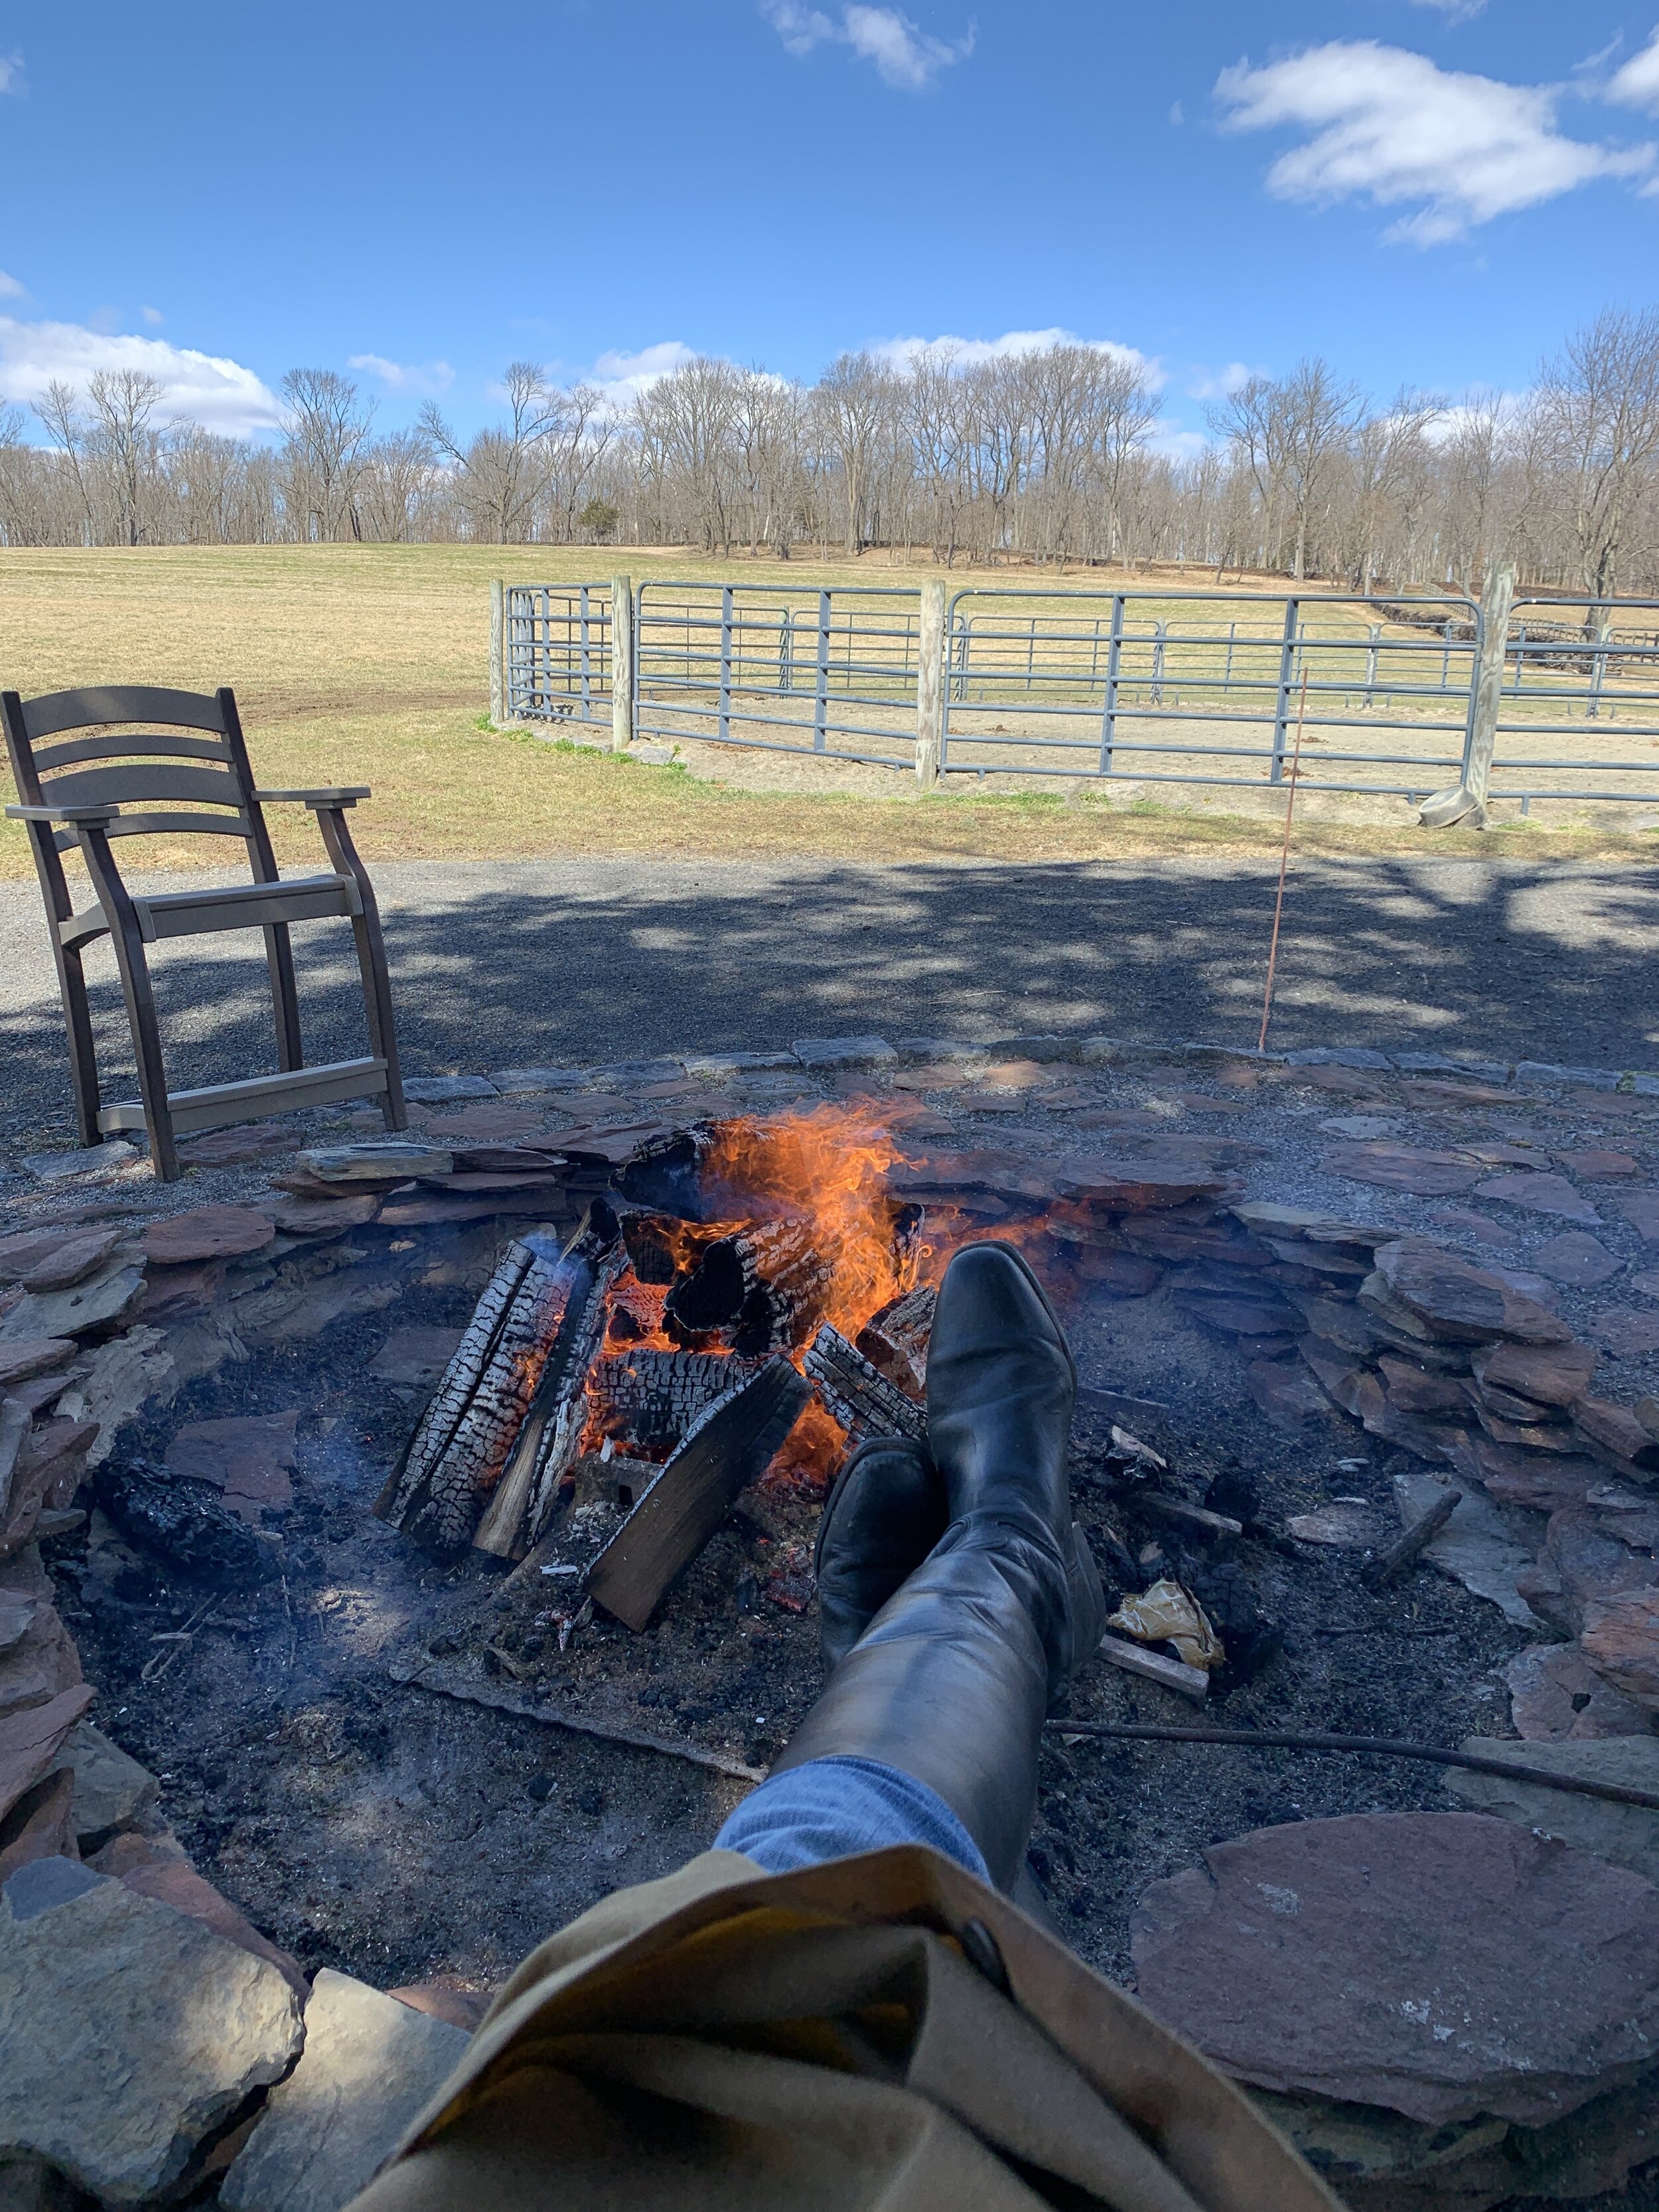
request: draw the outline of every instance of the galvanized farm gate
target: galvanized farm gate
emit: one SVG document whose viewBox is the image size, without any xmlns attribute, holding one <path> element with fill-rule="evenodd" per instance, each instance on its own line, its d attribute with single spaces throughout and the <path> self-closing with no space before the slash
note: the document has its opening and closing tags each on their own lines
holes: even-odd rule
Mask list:
<svg viewBox="0 0 1659 2212">
<path fill-rule="evenodd" d="M 1303 789 L 1411 796 L 1467 788 L 1480 799 L 1659 800 L 1659 601 L 1600 603 L 1511 593 L 1509 573 L 1498 571 L 1480 604 L 1461 593 L 1372 594 L 981 587 L 764 585 L 664 581 L 493 586 L 491 717 L 630 742 L 702 740 L 915 773 L 927 789 L 948 778 L 1006 777 L 1241 787 L 1283 784 L 1299 738 Z"/>
</svg>

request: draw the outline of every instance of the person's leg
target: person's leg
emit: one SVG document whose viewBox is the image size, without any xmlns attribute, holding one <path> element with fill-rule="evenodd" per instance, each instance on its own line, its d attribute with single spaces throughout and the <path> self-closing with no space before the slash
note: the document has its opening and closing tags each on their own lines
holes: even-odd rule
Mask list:
<svg viewBox="0 0 1659 2212">
<path fill-rule="evenodd" d="M 1008 1246 L 982 1243 L 955 1255 L 939 1292 L 928 1364 L 929 1445 L 951 1516 L 944 1537 L 885 1604 L 840 1664 L 764 1786 L 734 1818 L 763 1849 L 762 1821 L 774 1817 L 792 1832 L 795 1849 L 810 1832 L 817 1857 L 841 1856 L 836 1837 L 867 1834 L 862 1813 L 842 1826 L 822 1818 L 825 1789 L 834 1802 L 850 1784 L 833 1769 L 874 1765 L 898 1779 L 883 1785 L 889 1826 L 897 1808 L 919 1806 L 935 1826 L 939 1805 L 965 1830 L 993 1880 L 1008 1887 L 1018 1869 L 1035 1807 L 1037 1748 L 1044 1715 L 1097 1636 L 1103 1607 L 1097 1578 L 1074 1553 L 1065 1462 L 1076 1375 L 1062 1332 L 1030 1270 Z M 811 1802 L 818 1812 L 793 1827 L 793 1807 Z M 933 1840 L 883 1830 L 878 1841 Z M 833 1772 L 793 1782 L 790 1778 L 827 1765 Z"/>
</svg>

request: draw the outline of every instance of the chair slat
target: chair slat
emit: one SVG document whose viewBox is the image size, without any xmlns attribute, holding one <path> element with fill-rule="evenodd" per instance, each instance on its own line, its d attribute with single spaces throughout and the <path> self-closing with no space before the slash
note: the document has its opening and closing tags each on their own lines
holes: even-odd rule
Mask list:
<svg viewBox="0 0 1659 2212">
<path fill-rule="evenodd" d="M 144 941 L 232 930 L 360 913 L 362 902 L 355 879 L 347 875 L 293 879 L 285 883 L 216 888 L 199 892 L 135 897 L 132 903 Z"/>
<path fill-rule="evenodd" d="M 230 771 L 160 763 L 111 767 L 59 775 L 43 785 L 46 804 L 56 805 L 176 800 L 240 808 L 244 795 L 238 780 Z"/>
<path fill-rule="evenodd" d="M 125 814 L 107 824 L 105 834 L 110 837 L 160 834 L 187 835 L 223 835 L 247 838 L 251 826 L 246 817 L 240 812 L 213 816 L 183 811 Z M 72 831 L 58 831 L 53 839 L 55 848 L 61 853 L 76 849 L 78 842 Z"/>
<path fill-rule="evenodd" d="M 183 736 L 171 737 L 157 732 L 137 732 L 129 735 L 108 733 L 39 749 L 34 755 L 35 767 L 44 775 L 85 761 L 120 758 L 131 755 L 161 756 L 210 761 L 228 765 L 231 757 L 224 742 Z"/>
<path fill-rule="evenodd" d="M 152 686 L 100 686 L 44 695 L 21 702 L 24 730 L 32 742 L 68 730 L 112 723 L 155 721 L 223 734 L 223 717 L 216 697 Z"/>
</svg>

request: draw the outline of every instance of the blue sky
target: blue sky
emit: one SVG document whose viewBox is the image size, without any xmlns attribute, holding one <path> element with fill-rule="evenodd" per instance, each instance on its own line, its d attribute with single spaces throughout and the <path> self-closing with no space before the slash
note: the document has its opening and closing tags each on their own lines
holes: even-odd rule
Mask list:
<svg viewBox="0 0 1659 2212">
<path fill-rule="evenodd" d="M 1227 379 L 1319 351 L 1382 397 L 1399 385 L 1520 389 L 1567 329 L 1602 308 L 1659 301 L 1659 0 L 1633 9 L 1603 0 L 1282 0 L 1240 7 L 1200 0 L 911 0 L 905 9 L 767 0 L 531 0 L 490 9 L 348 0 L 17 7 L 0 3 L 0 397 L 27 402 L 45 380 L 133 362 L 163 377 L 173 404 L 234 430 L 270 422 L 272 387 L 290 365 L 352 366 L 391 428 L 434 394 L 463 428 L 489 417 L 492 382 L 515 356 L 627 389 L 690 348 L 808 378 L 841 349 L 948 336 L 988 346 L 1050 330 L 1137 349 L 1161 377 L 1166 442 L 1189 447 Z"/>
</svg>

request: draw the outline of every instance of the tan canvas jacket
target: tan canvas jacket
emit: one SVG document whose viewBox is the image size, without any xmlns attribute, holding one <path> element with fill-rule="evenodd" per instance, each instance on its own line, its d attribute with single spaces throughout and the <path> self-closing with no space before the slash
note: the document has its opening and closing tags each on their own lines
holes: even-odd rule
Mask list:
<svg viewBox="0 0 1659 2212">
<path fill-rule="evenodd" d="M 449 2082 L 352 2212 L 1029 2212 L 1042 2205 L 1151 2212 L 1331 2212 L 1338 2202 L 1234 2085 L 1002 1897 L 934 1851 L 905 1845 L 774 1876 L 732 1852 L 708 1851 L 668 1878 L 617 1893 L 539 1946 L 507 1984 Z"/>
</svg>

